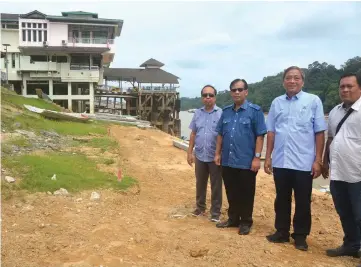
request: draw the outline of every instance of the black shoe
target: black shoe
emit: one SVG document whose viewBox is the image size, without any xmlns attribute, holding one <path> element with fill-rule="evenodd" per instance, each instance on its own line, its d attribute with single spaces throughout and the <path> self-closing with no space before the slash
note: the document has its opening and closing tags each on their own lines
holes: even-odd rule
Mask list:
<svg viewBox="0 0 361 267">
<path fill-rule="evenodd" d="M 294 238 L 295 244 L 295 248 L 302 251 L 307 251 L 308 249 L 308 245 L 306 241 L 306 237 L 302 236 L 292 236 L 293 240 Z"/>
<path fill-rule="evenodd" d="M 252 226 L 245 225 L 241 225 L 239 228 L 239 235 L 248 235 L 250 233 L 251 227 Z"/>
<path fill-rule="evenodd" d="M 277 231 L 277 232 L 271 235 L 266 236 L 266 237 L 269 242 L 276 243 L 285 243 L 290 241 L 289 238 L 289 234 L 283 233 Z"/>
<path fill-rule="evenodd" d="M 339 247 L 334 249 L 330 249 L 326 250 L 326 255 L 330 257 L 348 256 L 351 256 L 355 258 L 359 258 L 360 257 L 358 251 L 359 250 L 354 250 L 348 249 L 343 246 L 341 246 Z"/>
<path fill-rule="evenodd" d="M 235 223 L 229 220 L 222 222 L 216 224 L 216 227 L 219 228 L 224 228 L 235 227 L 239 227 L 239 223 Z"/>
<path fill-rule="evenodd" d="M 205 213 L 205 211 L 202 211 L 198 209 L 195 209 L 191 214 L 196 217 L 201 216 L 203 216 Z"/>
</svg>

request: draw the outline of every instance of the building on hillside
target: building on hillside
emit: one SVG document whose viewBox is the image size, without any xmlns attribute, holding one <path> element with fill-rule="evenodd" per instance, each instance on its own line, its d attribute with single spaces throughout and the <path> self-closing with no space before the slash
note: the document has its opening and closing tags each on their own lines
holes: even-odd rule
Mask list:
<svg viewBox="0 0 361 267">
<path fill-rule="evenodd" d="M 103 73 L 113 60 L 115 52 L 115 38 L 120 36 L 123 24 L 122 20 L 98 18 L 98 14 L 80 11 L 70 12 L 62 12 L 62 16 L 47 15 L 36 10 L 26 14 L 1 14 L 1 72 L 7 74 L 4 78 L 11 84 L 16 92 L 27 97 L 36 97 L 35 89 L 40 88 L 56 103 L 75 112 L 94 111 L 94 91 L 97 86 L 103 84 Z"/>
</svg>

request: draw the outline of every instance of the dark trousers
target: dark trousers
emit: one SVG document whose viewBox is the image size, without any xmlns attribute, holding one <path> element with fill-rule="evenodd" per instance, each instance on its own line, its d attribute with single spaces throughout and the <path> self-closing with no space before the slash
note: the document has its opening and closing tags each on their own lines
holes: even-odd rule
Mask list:
<svg viewBox="0 0 361 267">
<path fill-rule="evenodd" d="M 257 173 L 250 170 L 243 169 L 239 169 L 228 167 L 222 167 L 222 176 L 224 181 L 226 193 L 229 205 L 228 214 L 229 219 L 232 223 L 251 226 L 254 223 L 252 218 L 254 202 L 256 181 L 256 177 Z"/>
<path fill-rule="evenodd" d="M 359 250 L 361 241 L 361 182 L 353 183 L 349 183 L 341 181 L 333 181 L 333 179 L 330 183 L 330 188 L 334 204 L 341 221 L 344 233 L 343 246 L 351 250 Z"/>
<path fill-rule="evenodd" d="M 214 162 L 203 162 L 196 158 L 195 161 L 196 188 L 196 203 L 197 209 L 202 210 L 200 211 L 205 211 L 206 207 L 206 195 L 207 191 L 208 177 L 210 177 L 211 187 L 211 207 L 210 211 L 212 216 L 219 217 L 221 213 L 222 197 L 222 186 L 221 167 L 216 165 Z"/>
<path fill-rule="evenodd" d="M 292 191 L 294 191 L 295 205 L 295 212 L 293 220 L 294 235 L 298 235 L 306 237 L 310 233 L 311 227 L 311 199 L 313 179 L 310 171 L 302 171 L 280 168 L 273 168 L 276 189 L 275 210 L 276 215 L 275 222 L 275 227 L 278 231 L 288 235 L 290 231 L 291 217 Z"/>
</svg>

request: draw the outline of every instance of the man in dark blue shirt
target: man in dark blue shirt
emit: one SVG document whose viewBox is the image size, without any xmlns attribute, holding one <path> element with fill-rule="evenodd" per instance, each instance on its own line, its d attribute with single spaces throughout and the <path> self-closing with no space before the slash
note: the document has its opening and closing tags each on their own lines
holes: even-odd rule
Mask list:
<svg viewBox="0 0 361 267">
<path fill-rule="evenodd" d="M 260 107 L 246 100 L 248 93 L 248 83 L 243 79 L 236 79 L 230 83 L 231 94 L 234 104 L 225 107 L 217 126 L 218 133 L 215 158 L 215 163 L 222 166 L 222 174 L 229 206 L 228 213 L 228 220 L 217 224 L 217 228 L 235 227 L 239 227 L 239 234 L 246 235 L 250 232 L 253 221 L 252 217 L 257 173 L 260 168 L 260 158 L 263 146 L 264 136 L 267 132 L 264 115 Z"/>
</svg>

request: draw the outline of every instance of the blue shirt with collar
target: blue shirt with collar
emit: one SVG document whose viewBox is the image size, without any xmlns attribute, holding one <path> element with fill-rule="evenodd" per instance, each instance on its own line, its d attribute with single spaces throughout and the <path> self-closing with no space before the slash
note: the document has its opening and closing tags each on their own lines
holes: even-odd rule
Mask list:
<svg viewBox="0 0 361 267">
<path fill-rule="evenodd" d="M 327 126 L 323 110 L 323 106 L 319 97 L 313 94 L 310 94 L 301 90 L 298 94 L 290 98 L 285 94 L 274 99 L 267 117 L 267 130 L 275 133 L 274 148 L 272 155 L 272 166 L 278 168 L 284 168 L 303 171 L 311 171 L 314 160 L 316 155 L 315 150 L 315 133 L 321 132 L 326 130 Z"/>
<path fill-rule="evenodd" d="M 217 134 L 216 129 L 217 124 L 220 118 L 223 110 L 215 105 L 213 109 L 210 112 L 206 111 L 204 106 L 201 108 L 196 110 L 193 117 L 189 127 L 192 131 L 196 133 L 195 142 L 195 155 L 200 161 L 207 162 L 213 162 L 215 155 Z"/>
<path fill-rule="evenodd" d="M 222 148 L 221 165 L 223 166 L 241 169 L 250 169 L 251 167 L 252 161 L 255 155 L 255 148 L 257 136 L 262 136 L 267 132 L 264 115 L 262 109 L 258 106 L 246 100 L 237 111 L 234 108 L 234 104 L 225 107 L 217 126 L 217 133 L 223 137 Z"/>
</svg>

